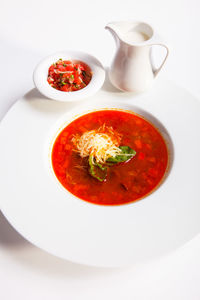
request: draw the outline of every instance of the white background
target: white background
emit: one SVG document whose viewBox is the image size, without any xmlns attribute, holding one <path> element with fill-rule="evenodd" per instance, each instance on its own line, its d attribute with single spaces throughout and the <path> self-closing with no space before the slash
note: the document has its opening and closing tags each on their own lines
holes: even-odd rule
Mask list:
<svg viewBox="0 0 200 300">
<path fill-rule="evenodd" d="M 0 119 L 4 116 L 9 107 L 20 97 L 33 87 L 32 78 L 32 73 L 35 66 L 43 57 L 59 50 L 68 49 L 82 50 L 90 53 L 97 57 L 105 66 L 109 65 L 115 50 L 114 42 L 110 34 L 103 28 L 108 22 L 116 20 L 134 19 L 148 22 L 160 33 L 170 48 L 170 55 L 165 67 L 159 76 L 169 78 L 198 97 L 200 96 L 200 86 L 199 82 L 200 74 L 200 40 L 199 36 L 200 20 L 200 2 L 196 0 L 170 0 L 166 1 L 158 0 L 124 0 L 118 1 L 110 0 L 104 1 L 96 0 L 56 1 L 48 0 L 22 1 L 0 0 L 0 46 L 1 62 L 0 81 L 1 85 L 0 108 Z M 54 257 L 33 246 L 22 238 L 7 222 L 0 212 L 0 300 L 20 300 L 35 299 L 40 300 L 85 299 L 89 300 L 108 299 L 122 300 L 127 299 L 139 300 L 143 299 L 200 300 L 200 235 L 180 249 L 169 255 L 147 263 L 121 269 L 100 269 L 76 265 Z"/>
</svg>

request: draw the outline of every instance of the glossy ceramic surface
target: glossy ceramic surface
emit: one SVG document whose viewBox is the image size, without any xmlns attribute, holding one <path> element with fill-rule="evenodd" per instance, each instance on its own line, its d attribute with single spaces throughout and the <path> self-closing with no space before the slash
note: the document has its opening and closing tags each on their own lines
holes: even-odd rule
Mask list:
<svg viewBox="0 0 200 300">
<path fill-rule="evenodd" d="M 24 237 L 37 246 L 52 254 L 71 261 L 94 266 L 123 266 L 146 260 L 171 251 L 193 238 L 200 230 L 200 220 L 199 216 L 200 204 L 200 188 L 199 184 L 200 152 L 200 105 L 199 101 L 183 90 L 169 83 L 159 84 L 157 89 L 145 94 L 132 98 L 127 94 L 123 94 L 105 85 L 94 97 L 83 106 L 76 106 L 71 103 L 59 103 L 42 98 L 36 90 L 32 90 L 13 106 L 0 125 L 0 137 L 1 141 L 0 156 L 1 167 L 0 171 L 1 189 L 0 208 L 9 221 Z M 49 161 L 49 156 L 51 144 L 60 127 L 71 120 L 79 114 L 94 109 L 111 107 L 132 110 L 144 115 L 162 130 L 167 133 L 173 147 L 173 162 L 168 176 L 160 187 L 152 194 L 140 201 L 126 205 L 111 207 L 100 206 L 87 203 L 73 196 L 60 186 L 52 174 Z"/>
<path fill-rule="evenodd" d="M 142 92 L 150 88 L 156 76 L 163 66 L 169 54 L 169 48 L 163 43 L 161 39 L 151 26 L 145 23 L 136 21 L 121 21 L 119 22 L 113 22 L 108 24 L 105 28 L 109 30 L 115 39 L 116 45 L 116 52 L 109 70 L 109 77 L 113 85 L 121 90 L 136 93 Z M 153 45 L 158 45 L 164 47 L 166 50 L 166 56 L 158 69 L 154 70 L 151 59 L 151 51 Z"/>
</svg>

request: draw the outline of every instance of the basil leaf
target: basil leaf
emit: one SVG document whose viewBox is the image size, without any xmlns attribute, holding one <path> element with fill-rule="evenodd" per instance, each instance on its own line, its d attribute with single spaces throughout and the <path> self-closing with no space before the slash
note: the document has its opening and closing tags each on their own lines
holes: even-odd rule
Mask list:
<svg viewBox="0 0 200 300">
<path fill-rule="evenodd" d="M 107 167 L 102 165 L 102 164 L 95 162 L 95 165 L 99 167 L 100 169 L 104 171 L 107 170 Z"/>
<path fill-rule="evenodd" d="M 108 158 L 106 162 L 114 164 L 117 163 L 124 162 L 129 160 L 136 155 L 136 151 L 131 148 L 128 146 L 119 146 L 119 147 L 121 150 L 121 154 L 117 155 L 114 157 L 112 157 Z"/>
<path fill-rule="evenodd" d="M 95 163 L 94 165 L 92 157 L 90 154 L 89 159 L 89 172 L 91 176 L 95 178 L 101 182 L 103 182 L 105 179 L 107 175 L 107 167 L 105 167 L 102 165 L 98 163 Z"/>
</svg>

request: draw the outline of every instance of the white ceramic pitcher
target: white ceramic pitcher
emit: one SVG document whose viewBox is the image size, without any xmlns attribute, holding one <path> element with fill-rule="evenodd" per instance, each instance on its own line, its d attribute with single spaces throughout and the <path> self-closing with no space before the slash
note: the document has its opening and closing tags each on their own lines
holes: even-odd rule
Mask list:
<svg viewBox="0 0 200 300">
<path fill-rule="evenodd" d="M 113 61 L 109 70 L 109 78 L 113 85 L 121 90 L 125 91 L 134 92 L 138 93 L 146 90 L 150 87 L 155 77 L 163 66 L 168 56 L 169 51 L 167 46 L 163 44 L 158 36 L 154 31 L 151 26 L 145 23 L 133 21 L 122 21 L 120 22 L 113 22 L 108 24 L 105 28 L 109 30 L 113 36 L 116 42 L 117 50 Z M 165 47 L 166 51 L 166 55 L 162 63 L 158 69 L 154 70 L 151 59 L 151 49 L 153 45 L 159 45 Z"/>
</svg>

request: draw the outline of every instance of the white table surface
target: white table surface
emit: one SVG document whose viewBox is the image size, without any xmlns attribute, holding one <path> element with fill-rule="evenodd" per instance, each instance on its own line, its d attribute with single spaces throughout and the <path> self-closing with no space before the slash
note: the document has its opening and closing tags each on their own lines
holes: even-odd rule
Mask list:
<svg viewBox="0 0 200 300">
<path fill-rule="evenodd" d="M 110 34 L 103 27 L 110 21 L 116 20 L 131 19 L 143 20 L 153 25 L 170 47 L 170 56 L 164 69 L 159 76 L 172 80 L 198 97 L 200 96 L 200 61 L 199 57 L 200 49 L 199 33 L 200 23 L 200 2 L 196 0 L 170 0 L 166 1 L 152 0 L 126 0 L 120 1 L 112 0 L 102 1 L 98 0 L 72 1 L 66 0 L 58 1 L 36 0 L 31 2 L 23 0 L 14 1 L 8 0 L 0 0 L 0 43 L 1 65 L 0 79 L 1 85 L 0 108 L 0 120 L 4 116 L 11 105 L 33 87 L 32 78 L 32 71 L 40 59 L 47 55 L 59 50 L 71 48 L 89 52 L 99 58 L 105 66 L 109 65 L 115 50 L 114 42 Z M 108 299 L 122 300 L 127 299 L 139 300 L 143 299 L 200 300 L 200 235 L 173 253 L 150 262 L 120 269 L 101 269 L 77 265 L 54 257 L 35 247 L 21 237 L 9 224 L 0 211 L 0 299 L 5 300 L 30 300 L 35 299 L 40 300 L 85 299 L 89 300 Z"/>
</svg>

